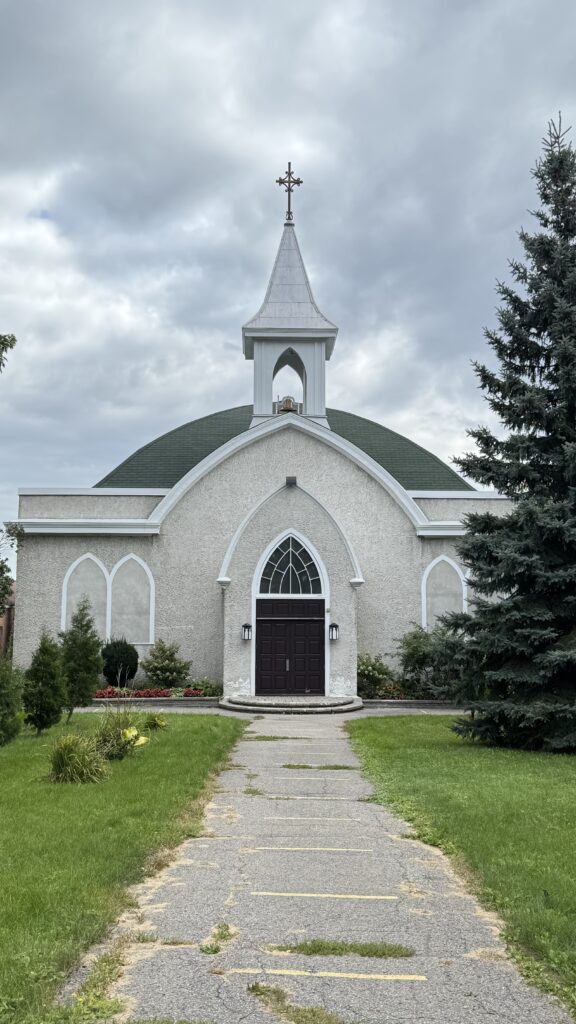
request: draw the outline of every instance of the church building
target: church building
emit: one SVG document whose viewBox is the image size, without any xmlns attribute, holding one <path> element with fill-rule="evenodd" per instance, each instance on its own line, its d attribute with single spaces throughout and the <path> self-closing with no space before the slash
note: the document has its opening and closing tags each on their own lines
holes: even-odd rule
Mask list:
<svg viewBox="0 0 576 1024">
<path fill-rule="evenodd" d="M 144 657 L 157 638 L 179 643 L 181 655 L 192 661 L 192 676 L 223 680 L 225 698 L 246 698 L 252 695 L 354 697 L 358 653 L 390 653 L 397 637 L 417 623 L 429 628 L 441 612 L 467 608 L 467 585 L 456 547 L 465 513 L 482 509 L 504 512 L 504 502 L 496 493 L 477 491 L 436 456 L 385 426 L 351 413 L 325 407 L 325 380 L 330 361 L 337 358 L 337 328 L 320 310 L 314 298 L 289 209 L 265 297 L 259 312 L 242 327 L 242 353 L 254 366 L 253 404 L 219 411 L 177 427 L 131 454 L 92 488 L 25 488 L 20 491 L 19 522 L 26 534 L 18 554 L 18 590 L 14 642 L 15 662 L 27 666 L 44 627 L 53 635 L 66 628 L 79 599 L 87 594 L 101 639 L 126 637 Z M 302 381 L 302 399 L 274 400 L 274 379 L 283 367 L 291 367 Z M 290 167 L 285 183 L 289 200 L 293 180 Z"/>
</svg>

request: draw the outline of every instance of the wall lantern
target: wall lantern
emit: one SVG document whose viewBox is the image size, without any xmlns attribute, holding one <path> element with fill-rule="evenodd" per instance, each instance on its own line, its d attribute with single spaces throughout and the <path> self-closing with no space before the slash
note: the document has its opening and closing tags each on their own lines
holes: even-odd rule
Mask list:
<svg viewBox="0 0 576 1024">
<path fill-rule="evenodd" d="M 329 641 L 337 641 L 339 638 L 339 625 L 335 623 L 331 623 L 329 627 Z"/>
<path fill-rule="evenodd" d="M 245 641 L 250 641 L 252 638 L 252 625 L 248 623 L 242 624 L 242 639 Z"/>
</svg>

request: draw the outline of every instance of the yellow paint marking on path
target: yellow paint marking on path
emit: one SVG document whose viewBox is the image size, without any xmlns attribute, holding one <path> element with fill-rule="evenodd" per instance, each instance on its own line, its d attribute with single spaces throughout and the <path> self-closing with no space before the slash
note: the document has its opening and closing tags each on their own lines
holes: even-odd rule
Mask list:
<svg viewBox="0 0 576 1024">
<path fill-rule="evenodd" d="M 290 796 L 282 794 L 274 794 L 266 793 L 265 796 L 271 799 L 294 800 L 298 800 L 302 801 L 309 800 L 321 800 L 325 802 L 341 801 L 352 802 L 357 802 L 358 798 L 354 797 L 330 796 L 325 795 L 327 794 Z"/>
<path fill-rule="evenodd" d="M 325 821 L 329 822 L 333 821 L 360 822 L 361 819 L 350 817 L 307 816 L 269 816 L 267 817 L 263 817 L 259 820 L 270 821 Z"/>
<path fill-rule="evenodd" d="M 348 894 L 323 893 L 299 892 L 251 891 L 251 895 L 257 896 L 278 897 L 307 898 L 330 899 L 390 901 L 396 900 L 400 897 L 392 895 L 370 895 Z"/>
<path fill-rule="evenodd" d="M 427 976 L 421 975 L 399 974 L 385 974 L 350 972 L 311 971 L 303 970 L 279 969 L 244 968 L 230 968 L 225 973 L 230 974 L 258 975 L 259 974 L 278 976 L 318 977 L 376 981 L 428 981 Z"/>
<path fill-rule="evenodd" d="M 322 847 L 309 847 L 311 846 L 294 847 L 260 846 L 252 848 L 248 847 L 241 848 L 241 852 L 247 852 L 254 853 L 262 851 L 297 852 L 304 851 L 327 852 L 346 852 L 373 853 L 373 849 L 363 848 L 344 848 Z"/>
</svg>

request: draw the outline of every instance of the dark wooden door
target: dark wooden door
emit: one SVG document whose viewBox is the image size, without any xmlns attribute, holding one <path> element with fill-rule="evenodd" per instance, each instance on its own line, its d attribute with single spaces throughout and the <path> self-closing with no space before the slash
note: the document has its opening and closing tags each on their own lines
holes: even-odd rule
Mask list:
<svg viewBox="0 0 576 1024">
<path fill-rule="evenodd" d="M 257 602 L 256 645 L 256 694 L 323 694 L 325 690 L 324 667 L 325 631 L 324 602 L 317 600 L 270 600 Z"/>
</svg>

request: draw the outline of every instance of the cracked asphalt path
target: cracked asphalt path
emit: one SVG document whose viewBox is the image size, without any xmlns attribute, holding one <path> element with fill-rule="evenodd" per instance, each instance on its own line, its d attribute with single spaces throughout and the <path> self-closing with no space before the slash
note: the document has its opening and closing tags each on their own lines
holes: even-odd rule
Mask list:
<svg viewBox="0 0 576 1024">
<path fill-rule="evenodd" d="M 231 1024 L 270 1024 L 271 1015 L 247 989 L 255 981 L 284 988 L 293 1004 L 321 1007 L 339 1015 L 345 1024 L 463 1024 L 570 1024 L 571 1017 L 552 1000 L 526 984 L 506 955 L 498 933 L 498 922 L 468 894 L 441 852 L 409 838 L 409 827 L 383 807 L 370 802 L 371 786 L 360 774 L 358 762 L 349 745 L 340 716 L 289 717 L 271 716 L 253 721 L 233 752 L 233 765 L 220 776 L 218 790 L 206 811 L 206 836 L 184 842 L 173 864 L 134 891 L 141 910 L 142 941 L 127 946 L 125 969 L 114 993 L 126 1002 L 127 1016 Z M 415 949 L 411 958 L 379 959 L 355 955 L 320 957 L 281 953 L 271 947 L 312 939 L 400 943 Z M 216 954 L 203 953 L 216 925 L 225 922 L 234 934 Z M 325 770 L 328 764 L 347 764 L 350 770 Z M 305 769 L 285 769 L 286 763 L 311 765 Z"/>
</svg>

